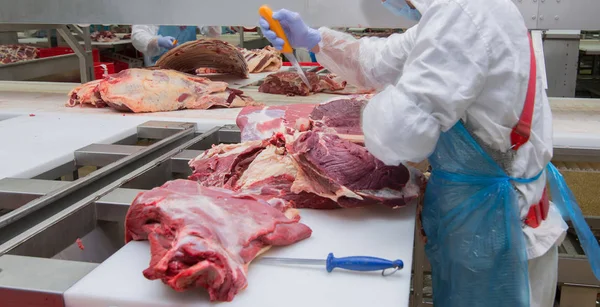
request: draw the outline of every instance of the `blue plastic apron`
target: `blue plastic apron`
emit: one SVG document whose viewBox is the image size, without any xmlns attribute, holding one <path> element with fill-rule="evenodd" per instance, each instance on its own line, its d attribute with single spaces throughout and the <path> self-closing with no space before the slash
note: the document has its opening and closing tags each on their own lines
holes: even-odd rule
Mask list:
<svg viewBox="0 0 600 307">
<path fill-rule="evenodd" d="M 158 35 L 164 36 L 169 36 L 173 37 L 178 41 L 178 45 L 182 44 L 186 42 L 193 41 L 197 39 L 196 35 L 196 31 L 197 27 L 195 26 L 160 26 L 158 31 Z M 169 50 L 163 48 L 159 54 L 151 59 L 153 66 L 161 56 Z"/>
<path fill-rule="evenodd" d="M 447 132 L 442 133 L 434 152 L 428 159 L 433 169 L 426 190 L 422 214 L 422 224 L 427 237 L 425 249 L 432 268 L 434 305 L 440 307 L 484 306 L 489 307 L 529 307 L 529 286 L 526 248 L 516 192 L 511 183 L 529 183 L 538 179 L 544 170 L 532 178 L 511 178 L 482 148 L 467 131 L 461 121 Z M 600 248 L 566 184 L 554 166 L 549 164 L 547 173 L 552 199 L 566 219 L 572 221 L 597 279 L 600 275 Z M 535 60 L 532 49 L 530 84 L 535 84 Z M 533 105 L 526 102 L 531 108 L 525 108 L 521 117 L 528 117 L 531 124 Z M 528 88 L 528 101 L 534 99 L 535 88 Z M 513 131 L 515 139 L 520 139 L 518 133 L 523 126 L 517 125 Z M 530 136 L 528 130 L 526 137 L 520 140 L 526 142 Z"/>
</svg>

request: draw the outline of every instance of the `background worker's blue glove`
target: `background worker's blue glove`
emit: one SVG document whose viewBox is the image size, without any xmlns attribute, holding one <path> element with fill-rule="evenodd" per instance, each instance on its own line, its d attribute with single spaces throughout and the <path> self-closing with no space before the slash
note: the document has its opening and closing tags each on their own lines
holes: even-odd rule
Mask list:
<svg viewBox="0 0 600 307">
<path fill-rule="evenodd" d="M 305 48 L 309 50 L 315 47 L 321 40 L 321 35 L 318 31 L 307 26 L 301 18 L 299 14 L 285 9 L 282 9 L 273 13 L 273 19 L 278 20 L 284 30 L 290 44 L 294 48 Z M 267 38 L 276 49 L 281 50 L 285 42 L 275 34 L 270 28 L 269 24 L 264 18 L 260 18 L 259 23 L 262 32 L 265 38 Z"/>
<path fill-rule="evenodd" d="M 164 37 L 160 36 L 159 38 L 158 36 L 157 42 L 159 47 L 169 50 L 175 47 L 173 43 L 175 40 L 175 38 L 170 36 L 166 36 Z"/>
</svg>

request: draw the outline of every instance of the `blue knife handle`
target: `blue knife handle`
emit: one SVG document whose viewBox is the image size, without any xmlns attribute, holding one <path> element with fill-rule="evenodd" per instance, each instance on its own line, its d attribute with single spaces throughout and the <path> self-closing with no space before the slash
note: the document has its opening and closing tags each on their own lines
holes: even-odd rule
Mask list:
<svg viewBox="0 0 600 307">
<path fill-rule="evenodd" d="M 393 261 L 385 259 L 373 257 L 365 256 L 357 256 L 338 258 L 334 257 L 333 253 L 329 253 L 326 262 L 326 268 L 328 272 L 332 272 L 334 268 L 340 268 L 348 270 L 357 271 L 378 271 L 387 269 L 394 268 L 403 269 L 403 260 L 395 260 Z"/>
</svg>

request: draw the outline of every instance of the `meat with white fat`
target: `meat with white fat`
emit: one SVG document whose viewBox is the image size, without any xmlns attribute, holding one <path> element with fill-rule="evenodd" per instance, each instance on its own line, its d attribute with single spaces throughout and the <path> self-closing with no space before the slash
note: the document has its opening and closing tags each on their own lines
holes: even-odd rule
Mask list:
<svg viewBox="0 0 600 307">
<path fill-rule="evenodd" d="M 195 182 L 187 180 L 174 180 L 166 183 L 160 187 L 138 194 L 128 211 L 125 222 L 126 242 L 133 240 L 149 240 L 152 254 L 149 266 L 143 273 L 145 277 L 152 280 L 159 279 L 177 291 L 200 287 L 208 291 L 211 301 L 231 301 L 237 293 L 246 287 L 248 266 L 253 259 L 271 247 L 289 245 L 309 237 L 312 231 L 306 225 L 299 223 L 300 217 L 297 210 L 289 208 L 282 199 L 272 198 L 267 201 L 244 195 L 239 195 L 229 190 L 204 187 Z"/>
<path fill-rule="evenodd" d="M 144 112 L 156 112 L 186 109 L 208 109 L 212 107 L 239 107 L 261 105 L 249 97 L 244 95 L 240 90 L 228 88 L 228 84 L 224 82 L 216 82 L 208 79 L 169 70 L 128 69 L 99 80 L 91 81 L 75 89 L 69 93 L 70 100 L 66 105 L 72 107 L 78 104 L 88 104 L 101 107 L 107 105 L 117 110 L 137 113 Z"/>
</svg>

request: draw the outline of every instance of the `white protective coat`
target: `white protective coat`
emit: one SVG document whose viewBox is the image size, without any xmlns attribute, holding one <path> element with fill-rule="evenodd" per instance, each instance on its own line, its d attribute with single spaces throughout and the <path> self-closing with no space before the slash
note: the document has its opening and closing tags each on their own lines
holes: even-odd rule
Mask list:
<svg viewBox="0 0 600 307">
<path fill-rule="evenodd" d="M 370 152 L 387 164 L 394 165 L 403 162 L 421 162 L 433 152 L 441 132 L 449 130 L 462 118 L 468 129 L 491 148 L 505 152 L 511 150 L 510 133 L 522 111 L 526 94 L 530 63 L 530 47 L 522 15 L 510 0 L 412 0 L 413 4 L 423 15 L 419 23 L 402 34 L 395 34 L 387 38 L 363 38 L 358 40 L 349 35 L 324 28 L 319 29 L 322 38 L 317 55 L 318 62 L 351 83 L 381 90 L 364 109 L 362 122 L 366 145 Z M 519 149 L 508 172 L 509 176 L 527 178 L 534 177 L 550 162 L 552 155 L 552 116 L 546 93 L 543 87 L 543 78 L 538 67 L 535 104 L 530 141 Z M 526 239 L 528 258 L 533 259 L 546 254 L 550 248 L 562 242 L 567 226 L 553 204 L 548 218 L 536 229 L 523 225 L 523 232 Z M 544 174 L 537 181 L 527 184 L 517 184 L 521 217 L 525 218 L 531 204 L 538 203 L 547 180 Z M 532 285 L 538 277 L 531 275 Z M 531 306 L 546 306 L 533 302 Z"/>
<path fill-rule="evenodd" d="M 157 40 L 159 36 L 158 33 L 159 25 L 132 25 L 132 44 L 138 51 L 144 54 L 144 59 L 147 66 L 151 58 L 157 55 L 161 52 Z M 219 37 L 221 33 L 221 26 L 199 26 L 200 32 L 203 35 L 214 38 Z"/>
</svg>

